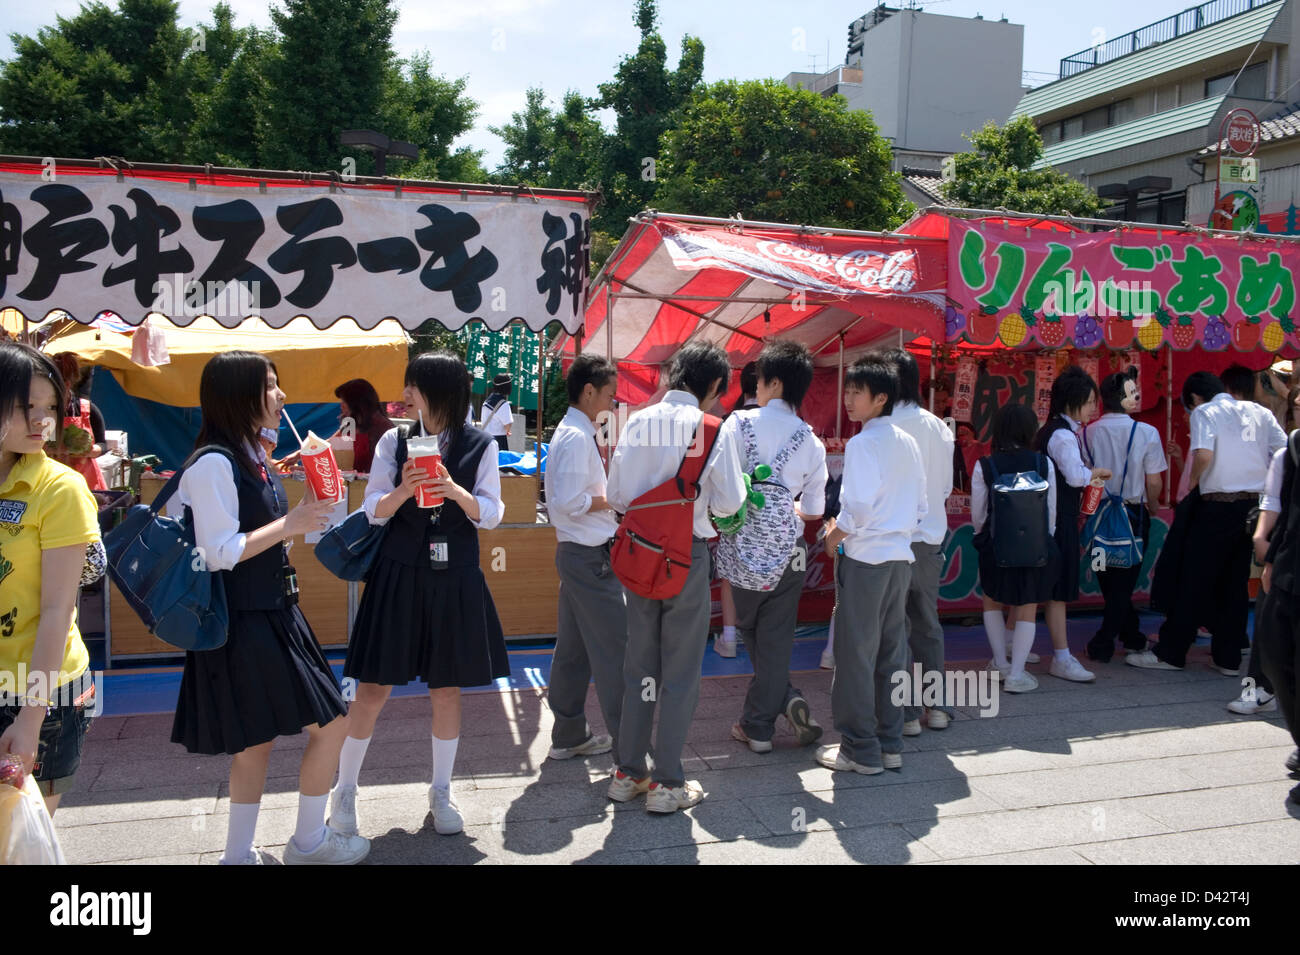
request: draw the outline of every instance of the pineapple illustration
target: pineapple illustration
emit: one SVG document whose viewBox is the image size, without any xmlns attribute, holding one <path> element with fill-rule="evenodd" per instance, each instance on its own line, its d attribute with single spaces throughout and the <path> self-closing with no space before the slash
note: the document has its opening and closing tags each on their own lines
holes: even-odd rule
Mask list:
<svg viewBox="0 0 1300 955">
<path fill-rule="evenodd" d="M 1137 339 L 1140 346 L 1148 350 L 1157 350 L 1164 342 L 1164 325 L 1150 317 L 1135 319 L 1135 326 L 1140 322 L 1146 323 L 1139 325 L 1137 333 Z"/>
<path fill-rule="evenodd" d="M 1270 352 L 1277 352 L 1285 342 L 1285 337 L 1295 331 L 1294 322 L 1288 317 L 1284 317 L 1279 320 L 1270 321 L 1263 329 L 1261 340 L 1264 348 Z"/>
<path fill-rule="evenodd" d="M 1022 344 L 1028 335 L 1028 329 L 1036 324 L 1037 319 L 1033 311 L 1026 305 L 1022 305 L 1018 313 L 1010 313 L 1003 317 L 999 326 L 999 336 L 1005 346 L 1014 348 Z"/>
</svg>

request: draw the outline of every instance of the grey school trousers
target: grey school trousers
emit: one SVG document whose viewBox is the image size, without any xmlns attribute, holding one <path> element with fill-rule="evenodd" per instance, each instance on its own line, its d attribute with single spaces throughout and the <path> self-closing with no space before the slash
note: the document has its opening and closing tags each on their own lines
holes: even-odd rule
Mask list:
<svg viewBox="0 0 1300 955">
<path fill-rule="evenodd" d="M 584 713 L 589 683 L 594 675 L 597 696 L 608 732 L 617 743 L 623 698 L 623 666 L 627 635 L 627 614 L 623 588 L 610 566 L 610 544 L 588 546 L 572 542 L 558 542 L 555 561 L 560 582 L 557 632 L 547 699 L 554 716 L 551 744 L 557 748 L 572 748 L 585 742 L 592 734 Z"/>
<path fill-rule="evenodd" d="M 624 691 L 617 758 L 623 773 L 638 779 L 651 775 L 656 783 L 680 788 L 685 780 L 681 757 L 699 696 L 702 663 L 707 643 L 710 614 L 710 557 L 706 542 L 696 539 L 692 546 L 692 564 L 683 590 L 674 598 L 656 602 L 627 591 L 628 639 L 624 665 Z M 647 768 L 656 706 L 658 710 L 658 726 L 653 748 L 653 772 Z"/>
<path fill-rule="evenodd" d="M 907 655 L 905 607 L 911 570 L 911 563 L 899 560 L 870 565 L 842 555 L 837 568 L 835 670 L 832 685 L 832 712 L 834 728 L 841 736 L 840 751 L 857 764 L 879 767 L 882 752 L 902 753 L 903 708 L 892 703 L 893 675 L 904 671 Z"/>
<path fill-rule="evenodd" d="M 755 670 L 744 703 L 740 727 L 751 740 L 770 741 L 774 734 L 776 717 L 783 713 L 791 700 L 803 694 L 790 684 L 790 662 L 797 620 L 798 607 L 806 574 L 808 545 L 800 538 L 796 544 L 797 549 L 776 586 L 771 591 L 752 591 L 732 585 L 732 592 L 736 613 L 736 626 Z"/>
<path fill-rule="evenodd" d="M 937 605 L 944 561 L 943 546 L 913 541 L 911 548 L 915 559 L 911 566 L 911 577 L 906 599 L 906 617 L 908 633 L 908 652 L 906 668 L 910 673 L 914 662 L 921 663 L 923 674 L 936 671 L 942 674 L 944 670 L 944 631 L 937 612 Z M 922 707 L 907 706 L 905 710 L 905 720 L 918 720 L 922 714 Z M 946 697 L 939 708 L 952 718 L 956 711 Z"/>
</svg>

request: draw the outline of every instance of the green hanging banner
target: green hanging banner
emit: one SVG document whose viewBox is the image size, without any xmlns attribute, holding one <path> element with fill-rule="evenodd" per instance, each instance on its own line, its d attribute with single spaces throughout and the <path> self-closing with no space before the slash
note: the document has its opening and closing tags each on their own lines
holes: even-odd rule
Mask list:
<svg viewBox="0 0 1300 955">
<path fill-rule="evenodd" d="M 510 402 L 514 410 L 536 410 L 538 405 L 537 351 L 539 337 L 520 324 L 513 324 L 497 332 L 489 331 L 481 321 L 473 321 L 458 333 L 466 348 L 466 362 L 472 378 L 472 394 L 480 396 L 487 394 L 496 375 L 505 372 L 513 378 Z"/>
</svg>

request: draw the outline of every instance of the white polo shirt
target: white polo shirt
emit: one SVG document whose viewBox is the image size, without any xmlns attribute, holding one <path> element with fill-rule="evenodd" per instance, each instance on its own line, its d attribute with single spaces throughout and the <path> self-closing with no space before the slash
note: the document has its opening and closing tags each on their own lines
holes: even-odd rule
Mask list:
<svg viewBox="0 0 1300 955">
<path fill-rule="evenodd" d="M 1085 448 L 1090 453 L 1092 466 L 1110 469 L 1113 475 L 1105 483 L 1106 492 L 1121 495 L 1127 503 L 1141 503 L 1145 501 L 1145 479 L 1147 475 L 1163 473 L 1168 467 L 1160 435 L 1153 426 L 1143 422 L 1135 422 L 1129 415 L 1122 413 L 1107 413 L 1084 429 Z M 1128 464 L 1127 478 L 1124 478 L 1126 451 Z M 1132 432 L 1132 448 L 1128 450 L 1130 432 Z M 1124 479 L 1124 487 L 1120 487 L 1120 479 Z"/>
<path fill-rule="evenodd" d="M 787 402 L 777 399 L 762 407 L 747 408 L 731 414 L 723 424 L 723 431 L 729 433 L 743 468 L 747 464 L 743 434 L 739 419 L 743 417 L 752 427 L 755 435 L 759 462 L 770 466 L 797 431 L 808 426 Z M 800 446 L 790 457 L 780 474 L 776 476 L 795 498 L 800 498 L 800 511 L 813 518 L 823 515 L 825 508 L 825 489 L 828 478 L 824 444 L 810 432 Z"/>
<path fill-rule="evenodd" d="M 676 474 L 702 416 L 697 397 L 687 391 L 669 390 L 660 401 L 633 414 L 620 435 L 607 480 L 607 499 L 616 512 L 624 513 L 635 498 L 670 479 Z M 700 491 L 694 507 L 693 535 L 700 538 L 708 538 L 717 534 L 709 519 L 710 514 L 723 517 L 735 514 L 747 500 L 738 451 L 729 433 L 722 429 L 701 475 Z"/>
<path fill-rule="evenodd" d="M 913 541 L 933 545 L 942 544 L 948 529 L 946 502 L 952 490 L 954 437 L 951 430 L 934 414 L 910 402 L 895 405 L 888 420 L 909 435 L 917 442 L 926 476 L 927 515 L 913 534 Z"/>
<path fill-rule="evenodd" d="M 548 514 L 559 541 L 594 546 L 603 544 L 613 537 L 617 529 L 617 521 L 613 511 L 607 510 L 590 513 L 592 498 L 605 496 L 607 481 L 597 445 L 595 427 L 587 415 L 571 406 L 555 431 L 549 446 L 544 479 Z"/>
<path fill-rule="evenodd" d="M 493 410 L 489 410 L 485 405 L 481 410 L 483 414 L 483 420 L 481 428 L 493 437 L 506 436 L 506 428 L 513 420 L 512 410 L 509 401 L 505 400 Z"/>
<path fill-rule="evenodd" d="M 1192 410 L 1190 418 L 1191 439 L 1190 452 L 1193 458 L 1196 450 L 1212 450 L 1214 457 L 1211 466 L 1200 476 L 1199 485 L 1202 494 L 1217 493 L 1262 492 L 1271 458 L 1276 451 L 1286 445 L 1287 436 L 1271 413 L 1253 401 L 1239 401 L 1225 391 Z"/>
<path fill-rule="evenodd" d="M 887 417 L 878 417 L 867 422 L 860 433 L 849 440 L 846 447 L 837 527 L 848 535 L 843 542 L 845 556 L 869 564 L 879 564 L 889 561 L 914 561 L 911 543 L 916 530 L 927 514 L 926 473 L 916 441 Z"/>
</svg>

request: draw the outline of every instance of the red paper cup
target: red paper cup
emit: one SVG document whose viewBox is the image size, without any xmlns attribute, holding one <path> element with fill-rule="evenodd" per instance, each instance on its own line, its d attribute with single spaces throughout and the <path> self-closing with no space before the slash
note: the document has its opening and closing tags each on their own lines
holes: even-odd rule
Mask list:
<svg viewBox="0 0 1300 955">
<path fill-rule="evenodd" d="M 436 479 L 441 459 L 440 453 L 416 456 L 412 459 L 414 466 L 425 471 L 430 479 Z M 430 487 L 423 485 L 418 488 L 416 498 L 418 507 L 429 508 L 441 505 L 444 501 L 444 497 L 436 492 Z"/>
<path fill-rule="evenodd" d="M 1085 515 L 1091 515 L 1095 513 L 1100 503 L 1103 490 L 1102 484 L 1090 483 L 1084 490 L 1081 503 L 1081 513 Z"/>
<path fill-rule="evenodd" d="M 317 500 L 330 500 L 336 503 L 342 501 L 345 495 L 345 487 L 332 448 L 320 439 L 309 433 L 308 439 L 304 442 L 301 452 L 301 458 L 307 482 Z"/>
</svg>

